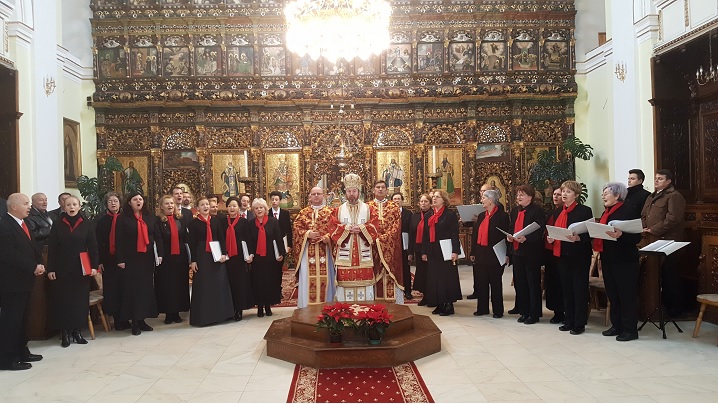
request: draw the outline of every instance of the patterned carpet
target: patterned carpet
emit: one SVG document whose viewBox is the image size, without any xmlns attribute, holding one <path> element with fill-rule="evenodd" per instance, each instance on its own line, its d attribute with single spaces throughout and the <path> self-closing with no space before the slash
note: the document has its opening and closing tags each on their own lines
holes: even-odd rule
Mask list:
<svg viewBox="0 0 718 404">
<path fill-rule="evenodd" d="M 378 368 L 318 369 L 296 365 L 293 378 L 287 400 L 288 403 L 338 403 L 342 402 L 351 403 L 377 402 L 388 403 L 434 403 L 433 399 L 413 362 L 394 367 Z"/>
</svg>

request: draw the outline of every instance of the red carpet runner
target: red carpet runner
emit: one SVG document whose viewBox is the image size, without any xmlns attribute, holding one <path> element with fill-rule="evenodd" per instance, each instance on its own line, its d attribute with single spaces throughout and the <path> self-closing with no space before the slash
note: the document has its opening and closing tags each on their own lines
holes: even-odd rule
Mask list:
<svg viewBox="0 0 718 404">
<path fill-rule="evenodd" d="M 287 401 L 289 403 L 338 403 L 342 402 L 353 403 L 378 402 L 387 403 L 430 403 L 434 402 L 414 363 L 410 362 L 396 367 L 376 368 L 317 369 L 296 365 L 294 374 Z"/>
</svg>

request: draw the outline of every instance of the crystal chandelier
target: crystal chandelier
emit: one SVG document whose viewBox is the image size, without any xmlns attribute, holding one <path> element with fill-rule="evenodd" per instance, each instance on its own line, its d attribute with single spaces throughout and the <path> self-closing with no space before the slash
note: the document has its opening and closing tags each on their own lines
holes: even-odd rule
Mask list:
<svg viewBox="0 0 718 404">
<path fill-rule="evenodd" d="M 287 24 L 286 41 L 289 50 L 301 56 L 307 55 L 315 61 L 322 55 L 329 61 L 336 61 L 341 58 L 349 61 L 356 57 L 366 60 L 373 54 L 378 54 L 389 46 L 389 23 L 391 12 L 391 6 L 387 0 L 297 0 L 287 3 L 284 11 Z"/>
<path fill-rule="evenodd" d="M 713 64 L 712 51 L 712 32 L 709 32 L 708 36 L 709 46 L 709 65 L 707 71 L 704 71 L 702 64 L 697 70 L 696 73 L 696 82 L 702 86 L 712 82 L 718 81 L 718 66 Z"/>
</svg>

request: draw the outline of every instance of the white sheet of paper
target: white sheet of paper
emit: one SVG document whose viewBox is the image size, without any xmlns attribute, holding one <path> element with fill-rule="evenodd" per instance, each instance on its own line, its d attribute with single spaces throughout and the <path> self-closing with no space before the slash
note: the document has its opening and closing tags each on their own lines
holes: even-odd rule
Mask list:
<svg viewBox="0 0 718 404">
<path fill-rule="evenodd" d="M 283 238 L 283 242 L 285 247 L 285 251 L 288 250 L 289 247 L 288 244 L 287 236 L 284 236 Z"/>
<path fill-rule="evenodd" d="M 444 260 L 445 261 L 450 261 L 453 248 L 451 239 L 444 239 L 440 241 L 440 246 Z M 460 243 L 460 252 L 457 259 L 461 259 L 465 258 L 464 250 Z"/>
<path fill-rule="evenodd" d="M 590 237 L 596 239 L 601 239 L 605 240 L 616 241 L 616 239 L 606 234 L 607 230 L 612 232 L 616 229 L 612 226 L 600 223 L 586 223 L 587 229 L 588 227 L 588 232 Z"/>
<path fill-rule="evenodd" d="M 222 254 L 221 247 L 219 241 L 210 241 L 209 244 L 213 258 L 214 262 L 218 262 L 221 258 Z"/>
<path fill-rule="evenodd" d="M 640 249 L 639 251 L 650 252 L 661 252 L 665 254 L 665 255 L 669 255 L 678 250 L 691 243 L 689 242 L 680 242 L 672 240 L 658 240 Z"/>
<path fill-rule="evenodd" d="M 157 247 L 156 241 L 154 244 L 153 242 L 153 246 L 155 261 L 155 266 L 159 266 L 160 264 Z"/>
<path fill-rule="evenodd" d="M 480 214 L 486 210 L 482 205 L 478 204 L 474 204 L 472 205 L 460 205 L 456 206 L 459 215 L 462 222 L 470 222 L 474 220 L 474 217 Z"/>
<path fill-rule="evenodd" d="M 185 246 L 188 257 L 188 263 L 191 263 L 192 261 L 192 257 L 191 250 L 188 244 L 185 243 L 184 246 Z"/>
<path fill-rule="evenodd" d="M 622 221 L 618 220 L 609 221 L 608 225 L 612 226 L 615 228 L 620 230 L 625 233 L 635 234 L 639 234 L 643 232 L 643 227 L 641 219 L 635 219 L 631 220 L 626 220 Z"/>
<path fill-rule="evenodd" d="M 403 250 L 408 250 L 409 246 L 409 233 L 405 232 L 402 232 L 401 234 L 402 236 Z"/>
<path fill-rule="evenodd" d="M 513 238 L 513 234 L 510 233 L 505 231 L 504 230 L 497 227 L 496 226 L 497 231 L 498 229 L 499 231 L 507 236 L 512 236 Z"/>
<path fill-rule="evenodd" d="M 572 231 L 577 235 L 581 234 L 589 232 L 588 231 L 588 229 L 586 225 L 587 222 L 595 223 L 595 218 L 591 218 L 585 221 L 574 223 L 568 226 L 568 229 Z"/>
<path fill-rule="evenodd" d="M 242 245 L 243 253 L 245 261 L 249 260 L 249 256 L 248 247 L 246 241 L 243 240 L 241 241 Z"/>
<path fill-rule="evenodd" d="M 502 265 L 506 262 L 507 250 L 507 245 L 505 240 L 502 240 L 493 246 L 493 249 L 495 253 L 499 263 Z"/>
<path fill-rule="evenodd" d="M 574 242 L 566 238 L 568 236 L 574 235 L 573 231 L 565 228 L 562 228 L 549 225 L 545 225 L 548 233 L 548 237 L 556 240 L 568 242 Z"/>
<path fill-rule="evenodd" d="M 275 253 L 275 259 L 278 261 L 281 255 L 279 250 L 278 247 L 276 240 L 273 240 L 273 244 Z"/>
<path fill-rule="evenodd" d="M 534 232 L 540 229 L 540 227 L 536 222 L 532 222 L 532 223 L 525 227 L 521 230 L 517 232 L 512 236 L 515 238 L 521 236 L 525 236 Z"/>
</svg>

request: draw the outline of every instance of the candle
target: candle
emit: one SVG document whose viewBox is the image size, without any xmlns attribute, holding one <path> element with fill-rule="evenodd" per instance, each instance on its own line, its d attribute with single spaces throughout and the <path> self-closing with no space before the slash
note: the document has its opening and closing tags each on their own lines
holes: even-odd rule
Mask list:
<svg viewBox="0 0 718 404">
<path fill-rule="evenodd" d="M 435 173 L 436 171 L 436 146 L 432 146 L 432 173 Z"/>
<path fill-rule="evenodd" d="M 246 177 L 249 177 L 248 164 L 248 154 L 247 150 L 244 150 L 244 173 Z"/>
</svg>

